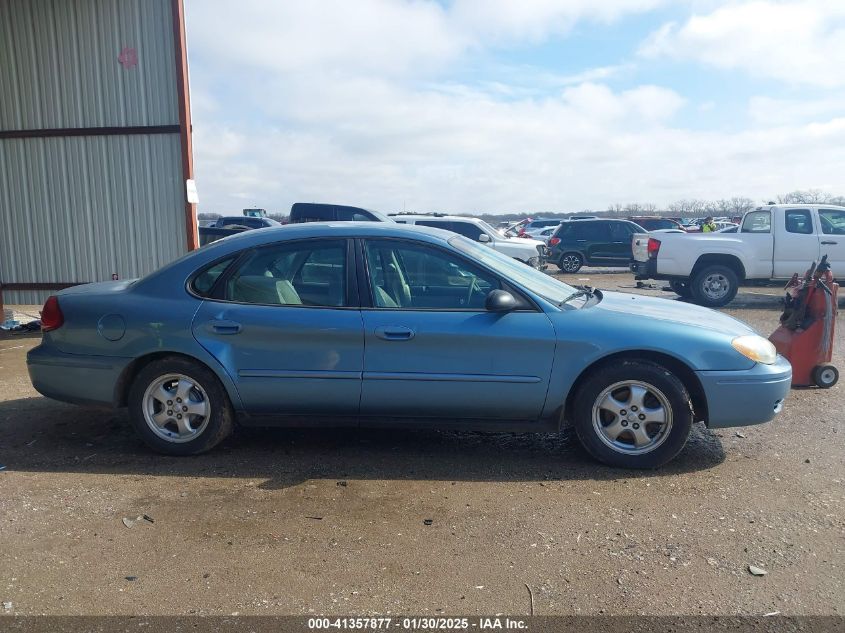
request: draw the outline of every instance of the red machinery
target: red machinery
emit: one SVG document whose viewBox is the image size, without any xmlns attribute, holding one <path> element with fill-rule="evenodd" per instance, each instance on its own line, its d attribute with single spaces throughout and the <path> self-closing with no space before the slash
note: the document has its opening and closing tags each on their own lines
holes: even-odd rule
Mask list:
<svg viewBox="0 0 845 633">
<path fill-rule="evenodd" d="M 780 318 L 781 325 L 769 338 L 779 352 L 791 362 L 793 370 L 792 386 L 808 386 L 814 384 L 822 388 L 830 388 L 838 382 L 839 372 L 831 363 L 837 308 L 838 284 L 834 282 L 826 254 L 816 267 L 815 261 L 801 279 L 796 272 L 785 288 L 787 292 L 784 312 Z"/>
</svg>

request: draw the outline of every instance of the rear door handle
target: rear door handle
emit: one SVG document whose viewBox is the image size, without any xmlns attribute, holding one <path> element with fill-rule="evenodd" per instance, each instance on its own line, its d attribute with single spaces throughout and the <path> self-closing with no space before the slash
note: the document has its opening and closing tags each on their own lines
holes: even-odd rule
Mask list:
<svg viewBox="0 0 845 633">
<path fill-rule="evenodd" d="M 209 326 L 212 331 L 218 334 L 230 335 L 239 333 L 242 328 L 241 324 L 230 320 L 214 320 L 209 322 Z"/>
<path fill-rule="evenodd" d="M 379 338 L 390 341 L 404 341 L 412 339 L 415 335 L 414 331 L 409 328 L 401 326 L 382 326 L 375 329 L 375 335 Z"/>
<path fill-rule="evenodd" d="M 822 241 L 821 244 L 824 245 L 835 245 L 839 243 L 835 241 L 834 241 Z"/>
</svg>

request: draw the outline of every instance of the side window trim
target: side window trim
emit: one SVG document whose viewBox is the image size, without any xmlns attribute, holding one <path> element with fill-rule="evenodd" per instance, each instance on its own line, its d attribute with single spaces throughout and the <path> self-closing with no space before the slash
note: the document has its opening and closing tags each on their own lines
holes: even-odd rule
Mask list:
<svg viewBox="0 0 845 633">
<path fill-rule="evenodd" d="M 356 263 L 360 305 L 361 309 L 400 312 L 412 311 L 435 312 L 461 312 L 486 313 L 485 309 L 459 308 L 397 308 L 376 306 L 373 299 L 373 286 L 365 251 L 367 242 L 392 242 L 432 248 L 465 263 L 469 266 L 483 270 L 497 281 L 502 289 L 507 290 L 527 307 L 518 309 L 514 312 L 542 312 L 541 308 L 527 295 L 498 273 L 460 253 L 454 252 L 435 244 L 391 237 L 380 237 L 378 238 L 356 238 Z"/>
</svg>

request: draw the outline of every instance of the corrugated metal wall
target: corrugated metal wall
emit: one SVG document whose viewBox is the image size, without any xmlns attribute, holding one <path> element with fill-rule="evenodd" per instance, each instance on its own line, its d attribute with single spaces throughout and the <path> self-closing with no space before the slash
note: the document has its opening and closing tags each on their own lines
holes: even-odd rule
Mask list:
<svg viewBox="0 0 845 633">
<path fill-rule="evenodd" d="M 179 133 L 157 134 L 0 139 L 0 283 L 58 283 L 108 280 L 115 271 L 122 279 L 145 274 L 186 252 L 185 198 Z M 1 0 L 0 5 L 0 131 L 78 128 L 179 125 L 173 20 L 171 0 Z M 5 291 L 6 304 L 41 302 L 48 292 Z"/>
<path fill-rule="evenodd" d="M 170 0 L 3 0 L 0 4 L 0 69 L 0 130 L 178 124 L 175 58 Z M 123 49 L 135 49 L 138 64 L 126 68 L 118 59 Z"/>
</svg>

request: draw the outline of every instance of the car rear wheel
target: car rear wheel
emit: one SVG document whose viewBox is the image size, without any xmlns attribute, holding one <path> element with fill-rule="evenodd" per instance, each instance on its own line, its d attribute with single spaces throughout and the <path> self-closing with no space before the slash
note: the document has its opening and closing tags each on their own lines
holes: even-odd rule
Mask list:
<svg viewBox="0 0 845 633">
<path fill-rule="evenodd" d="M 670 281 L 669 286 L 673 292 L 684 298 L 690 298 L 692 294 L 690 286 L 688 282 L 678 281 Z"/>
<path fill-rule="evenodd" d="M 566 253 L 560 257 L 558 264 L 559 269 L 563 272 L 572 274 L 577 273 L 583 265 L 583 259 L 578 253 Z"/>
<path fill-rule="evenodd" d="M 594 458 L 611 466 L 644 469 L 660 467 L 675 457 L 683 448 L 691 431 L 693 415 L 689 394 L 681 381 L 671 372 L 656 363 L 627 360 L 595 370 L 580 387 L 573 408 L 575 430 L 583 446 Z"/>
<path fill-rule="evenodd" d="M 734 299 L 737 293 L 739 284 L 736 273 L 728 267 L 717 265 L 705 267 L 695 275 L 692 281 L 691 288 L 693 299 L 700 305 L 708 307 L 722 307 Z"/>
<path fill-rule="evenodd" d="M 152 449 L 168 455 L 191 455 L 208 451 L 232 433 L 234 416 L 226 391 L 211 370 L 199 364 L 184 358 L 170 358 L 152 362 L 141 370 L 133 382 L 128 399 L 130 418 L 138 435 Z"/>
</svg>

